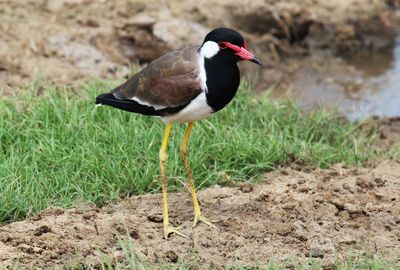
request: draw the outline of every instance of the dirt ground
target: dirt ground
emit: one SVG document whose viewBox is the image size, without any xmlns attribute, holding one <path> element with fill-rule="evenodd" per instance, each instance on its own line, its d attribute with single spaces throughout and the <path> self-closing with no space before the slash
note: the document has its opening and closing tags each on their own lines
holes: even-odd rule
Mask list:
<svg viewBox="0 0 400 270">
<path fill-rule="evenodd" d="M 371 132 L 371 129 L 377 131 L 378 137 L 377 144 L 380 148 L 385 149 L 389 149 L 400 142 L 400 117 L 394 117 L 390 118 L 377 118 L 371 119 L 364 124 L 363 128 L 365 132 Z"/>
<path fill-rule="evenodd" d="M 93 78 L 110 79 L 121 79 L 129 73 L 129 66 L 148 62 L 172 49 L 176 49 L 189 44 L 199 44 L 208 30 L 218 26 L 233 27 L 244 34 L 249 44 L 266 63 L 264 70 L 260 71 L 249 65 L 243 65 L 248 74 L 255 74 L 262 81 L 258 85 L 258 89 L 265 89 L 278 81 L 288 84 L 293 80 L 293 75 L 302 78 L 301 73 L 305 66 L 321 65 L 312 59 L 296 61 L 292 58 L 328 49 L 331 62 L 336 62 L 332 54 L 355 52 L 365 49 L 375 52 L 393 46 L 396 27 L 392 20 L 392 15 L 400 6 L 400 2 L 396 0 L 347 0 L 325 1 L 305 0 L 301 1 L 289 0 L 282 1 L 264 0 L 243 1 L 239 0 L 222 0 L 182 1 L 152 0 L 148 1 L 132 0 L 111 1 L 107 0 L 2 0 L 0 6 L 0 92 L 8 94 L 18 93 L 18 88 L 28 87 L 34 80 L 44 83 L 69 84 Z M 350 83 L 340 81 L 338 85 Z M 348 72 L 343 64 L 339 66 Z"/>
<path fill-rule="evenodd" d="M 339 258 L 352 252 L 358 253 L 365 251 L 399 262 L 400 249 L 400 164 L 392 161 L 383 161 L 370 168 L 345 168 L 339 164 L 327 170 L 298 168 L 294 166 L 266 174 L 263 182 L 257 185 L 243 184 L 235 188 L 216 186 L 200 192 L 199 196 L 204 214 L 215 221 L 218 229 L 214 229 L 202 224 L 192 230 L 192 207 L 189 195 L 185 193 L 169 194 L 171 223 L 181 226 L 190 239 L 173 235 L 168 241 L 162 238 L 161 195 L 157 194 L 131 197 L 118 203 L 101 208 L 89 205 L 67 210 L 51 208 L 26 220 L 12 223 L 0 228 L 0 265 L 4 267 L 18 259 L 23 267 L 34 266 L 47 269 L 67 264 L 71 266 L 78 260 L 86 266 L 97 266 L 105 254 L 113 261 L 122 259 L 122 252 L 117 242 L 118 235 L 130 234 L 136 253 L 140 259 L 152 263 L 173 263 L 179 260 L 189 261 L 198 260 L 205 265 L 217 267 L 238 262 L 244 265 L 262 264 L 271 259 L 290 265 L 292 257 L 304 259 L 310 256 L 318 259 L 327 267 Z"/>
</svg>

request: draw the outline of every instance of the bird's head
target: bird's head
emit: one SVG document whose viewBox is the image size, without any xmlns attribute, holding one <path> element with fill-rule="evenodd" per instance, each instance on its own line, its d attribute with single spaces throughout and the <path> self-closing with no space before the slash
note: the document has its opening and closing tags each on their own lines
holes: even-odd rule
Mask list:
<svg viewBox="0 0 400 270">
<path fill-rule="evenodd" d="M 253 62 L 259 65 L 263 65 L 262 64 L 261 60 L 256 57 L 251 53 L 247 50 L 247 46 L 245 41 L 241 34 L 236 31 L 232 29 L 226 28 L 216 28 L 207 34 L 201 47 L 200 52 L 204 57 L 209 59 L 214 58 L 219 59 L 220 61 L 237 63 L 242 60 L 245 60 Z"/>
</svg>

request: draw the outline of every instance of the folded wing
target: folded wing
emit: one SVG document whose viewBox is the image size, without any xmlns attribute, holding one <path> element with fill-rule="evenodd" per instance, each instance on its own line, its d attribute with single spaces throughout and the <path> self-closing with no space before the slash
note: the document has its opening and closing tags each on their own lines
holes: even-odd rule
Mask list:
<svg viewBox="0 0 400 270">
<path fill-rule="evenodd" d="M 167 108 L 171 108 L 180 107 L 186 105 L 202 92 L 199 74 L 199 68 L 197 52 L 198 47 L 191 47 L 185 49 L 169 53 L 155 60 L 140 72 L 135 75 L 123 84 L 112 90 L 112 94 L 119 100 L 131 100 L 145 106 L 150 106 L 156 110 L 163 110 Z"/>
</svg>

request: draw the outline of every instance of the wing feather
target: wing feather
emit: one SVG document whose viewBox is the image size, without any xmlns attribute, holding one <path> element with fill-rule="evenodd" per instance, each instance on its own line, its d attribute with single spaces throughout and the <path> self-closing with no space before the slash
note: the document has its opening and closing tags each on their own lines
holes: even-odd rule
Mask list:
<svg viewBox="0 0 400 270">
<path fill-rule="evenodd" d="M 201 80 L 199 74 L 198 56 L 197 51 L 198 47 L 190 47 L 185 49 L 169 53 L 155 60 L 140 72 L 135 75 L 123 84 L 115 88 L 112 92 L 116 98 L 121 100 L 134 99 L 160 108 L 171 107 L 175 107 L 187 104 L 198 95 L 202 92 L 201 85 Z"/>
</svg>

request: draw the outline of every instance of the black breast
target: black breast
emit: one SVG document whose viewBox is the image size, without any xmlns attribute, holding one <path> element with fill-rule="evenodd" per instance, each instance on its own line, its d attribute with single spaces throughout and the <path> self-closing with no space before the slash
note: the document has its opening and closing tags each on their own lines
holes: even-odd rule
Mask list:
<svg viewBox="0 0 400 270">
<path fill-rule="evenodd" d="M 236 63 L 228 63 L 206 59 L 205 60 L 205 67 L 207 79 L 206 84 L 207 84 L 208 92 L 206 96 L 208 105 L 213 108 L 214 111 L 218 111 L 225 107 L 228 103 L 232 100 L 236 93 L 240 83 L 240 72 L 238 67 Z"/>
</svg>

